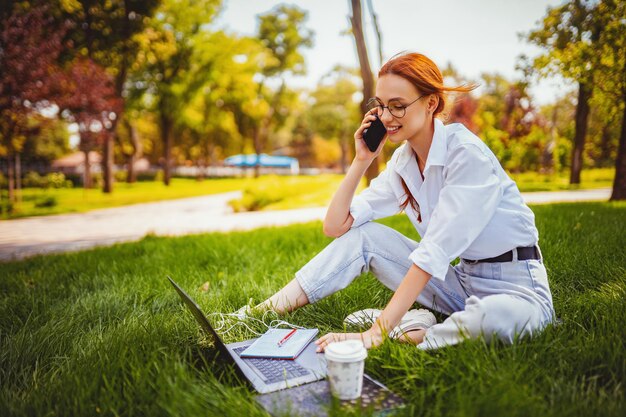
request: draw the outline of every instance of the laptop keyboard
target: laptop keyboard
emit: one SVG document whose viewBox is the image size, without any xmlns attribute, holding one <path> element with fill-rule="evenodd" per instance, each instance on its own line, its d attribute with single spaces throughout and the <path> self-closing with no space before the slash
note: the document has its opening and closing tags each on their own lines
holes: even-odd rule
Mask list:
<svg viewBox="0 0 626 417">
<path fill-rule="evenodd" d="M 299 365 L 297 362 L 290 360 L 270 359 L 264 358 L 241 358 L 258 370 L 266 379 L 265 383 L 275 383 L 303 376 L 310 374 L 310 371 Z M 232 350 L 240 356 L 241 352 L 247 348 L 247 346 L 241 346 Z"/>
</svg>

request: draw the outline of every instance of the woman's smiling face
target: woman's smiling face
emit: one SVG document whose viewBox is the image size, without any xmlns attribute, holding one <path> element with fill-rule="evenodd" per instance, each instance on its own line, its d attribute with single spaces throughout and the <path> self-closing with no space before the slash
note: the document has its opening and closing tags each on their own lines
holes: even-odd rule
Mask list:
<svg viewBox="0 0 626 417">
<path fill-rule="evenodd" d="M 414 85 L 403 77 L 393 74 L 386 74 L 379 78 L 376 87 L 376 97 L 384 106 L 388 106 L 391 101 L 406 106 L 410 103 L 413 103 L 404 109 L 406 114 L 401 118 L 393 116 L 386 107 L 380 117 L 387 130 L 388 140 L 394 143 L 398 143 L 416 136 L 425 128 L 430 120 L 428 109 L 429 96 L 417 99 L 423 94 L 416 89 Z"/>
</svg>

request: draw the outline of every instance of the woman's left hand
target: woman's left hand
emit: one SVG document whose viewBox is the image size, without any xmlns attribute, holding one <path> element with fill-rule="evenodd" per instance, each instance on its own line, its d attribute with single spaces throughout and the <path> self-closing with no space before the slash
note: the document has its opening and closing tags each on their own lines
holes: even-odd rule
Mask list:
<svg viewBox="0 0 626 417">
<path fill-rule="evenodd" d="M 370 330 L 360 333 L 329 333 L 316 340 L 314 344 L 318 345 L 317 352 L 322 352 L 330 343 L 348 340 L 361 340 L 367 350 L 368 349 L 378 346 L 382 343 L 382 337 L 378 336 L 378 337 Z"/>
</svg>

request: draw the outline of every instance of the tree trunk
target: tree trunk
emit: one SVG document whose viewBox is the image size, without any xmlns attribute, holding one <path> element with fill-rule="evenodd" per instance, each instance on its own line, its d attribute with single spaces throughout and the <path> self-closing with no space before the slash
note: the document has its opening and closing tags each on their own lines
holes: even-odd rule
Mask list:
<svg viewBox="0 0 626 417">
<path fill-rule="evenodd" d="M 344 130 L 341 135 L 340 142 L 341 156 L 340 161 L 340 165 L 342 174 L 345 174 L 347 172 L 348 164 L 348 143 L 347 139 L 348 135 Z"/>
<path fill-rule="evenodd" d="M 376 34 L 377 40 L 378 52 L 380 64 L 382 67 L 383 63 L 382 37 L 379 26 L 377 16 L 373 8 L 372 0 L 368 0 L 368 6 L 372 19 L 373 26 Z"/>
<path fill-rule="evenodd" d="M 22 187 L 21 178 L 21 157 L 19 152 L 18 151 L 15 155 L 15 173 L 16 195 L 16 199 L 18 203 L 21 203 L 21 191 Z"/>
<path fill-rule="evenodd" d="M 610 166 L 611 154 L 611 129 L 612 123 L 610 122 L 603 126 L 601 138 L 599 160 L 597 166 L 603 167 Z"/>
<path fill-rule="evenodd" d="M 84 151 L 85 157 L 84 168 L 83 185 L 84 189 L 89 189 L 92 187 L 91 168 L 89 158 L 89 153 L 90 151 L 88 149 Z"/>
<path fill-rule="evenodd" d="M 124 122 L 126 126 L 129 133 L 130 140 L 133 147 L 133 152 L 128 159 L 127 183 L 135 183 L 137 175 L 134 166 L 137 161 L 142 157 L 143 153 L 142 145 L 136 130 L 130 121 L 126 118 L 124 118 Z"/>
<path fill-rule="evenodd" d="M 164 150 L 163 173 L 164 173 L 163 180 L 165 185 L 168 186 L 170 185 L 171 173 L 171 154 L 172 146 L 171 133 L 171 129 L 172 123 L 168 116 L 165 115 L 163 109 L 161 112 L 161 136 L 162 142 L 164 146 Z"/>
<path fill-rule="evenodd" d="M 260 126 L 255 130 L 253 140 L 254 138 L 254 147 L 256 155 L 256 161 L 254 167 L 254 178 L 258 178 L 260 175 L 260 165 L 259 161 L 260 155 L 262 151 L 261 136 L 261 131 L 262 127 Z"/>
<path fill-rule="evenodd" d="M 552 112 L 552 116 L 551 120 L 549 140 L 544 149 L 542 155 L 542 171 L 546 173 L 553 173 L 555 170 L 556 161 L 555 160 L 555 152 L 557 145 L 557 140 L 558 134 L 556 125 L 557 121 L 558 112 L 557 105 L 555 104 Z"/>
<path fill-rule="evenodd" d="M 367 113 L 367 101 L 374 96 L 374 79 L 369 62 L 366 44 L 363 31 L 362 20 L 362 12 L 360 0 L 351 0 L 352 15 L 350 18 L 359 60 L 361 77 L 363 82 L 363 98 L 360 106 L 362 114 Z M 379 173 L 378 166 L 378 156 L 370 165 L 365 174 L 368 185 Z"/>
<path fill-rule="evenodd" d="M 14 160 L 13 156 L 9 153 L 7 157 L 8 165 L 8 197 L 9 203 L 15 202 L 15 167 Z"/>
<path fill-rule="evenodd" d="M 111 193 L 113 190 L 113 154 L 114 150 L 113 147 L 114 143 L 113 142 L 114 138 L 107 132 L 104 142 L 103 147 L 102 165 L 103 185 L 103 193 Z"/>
<path fill-rule="evenodd" d="M 622 118 L 621 131 L 619 141 L 618 153 L 615 164 L 616 168 L 612 194 L 610 198 L 611 201 L 618 200 L 626 200 L 626 91 L 623 98 L 624 108 Z"/>
<path fill-rule="evenodd" d="M 579 83 L 579 90 L 578 99 L 575 116 L 575 132 L 574 145 L 572 151 L 571 173 L 570 178 L 570 184 L 580 184 L 580 174 L 582 169 L 584 145 L 587 131 L 588 119 L 590 108 L 589 103 L 592 93 L 591 87 L 587 84 L 583 83 Z"/>
</svg>

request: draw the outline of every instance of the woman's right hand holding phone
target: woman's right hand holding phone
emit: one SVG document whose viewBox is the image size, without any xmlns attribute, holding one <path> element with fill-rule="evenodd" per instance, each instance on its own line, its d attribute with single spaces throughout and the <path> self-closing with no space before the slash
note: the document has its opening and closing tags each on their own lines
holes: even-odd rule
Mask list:
<svg viewBox="0 0 626 417">
<path fill-rule="evenodd" d="M 361 179 L 374 159 L 379 155 L 385 142 L 385 137 L 374 152 L 370 151 L 363 137 L 363 132 L 370 127 L 372 123 L 376 118 L 375 109 L 366 113 L 361 123 L 354 136 L 355 142 L 356 155 L 339 187 L 335 193 L 329 205 L 324 222 L 324 232 L 327 236 L 338 237 L 347 232 L 353 224 L 354 219 L 350 213 L 350 206 L 354 195 Z"/>
<path fill-rule="evenodd" d="M 377 109 L 372 109 L 366 113 L 359 128 L 357 130 L 354 135 L 355 141 L 355 150 L 356 152 L 355 159 L 364 162 L 372 162 L 380 153 L 386 141 L 386 136 L 381 141 L 378 147 L 374 152 L 370 151 L 363 137 L 364 131 L 367 130 L 376 119 L 376 115 Z"/>
</svg>

